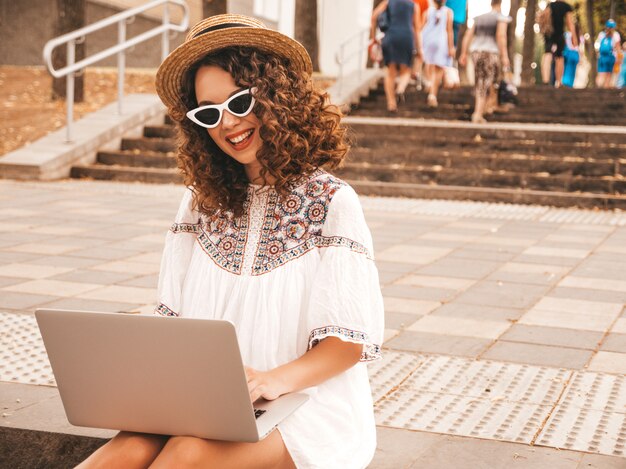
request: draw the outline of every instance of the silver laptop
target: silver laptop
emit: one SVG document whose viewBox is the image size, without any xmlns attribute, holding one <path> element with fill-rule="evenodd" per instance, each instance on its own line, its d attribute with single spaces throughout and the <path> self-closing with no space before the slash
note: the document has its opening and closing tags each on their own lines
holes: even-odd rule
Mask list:
<svg viewBox="0 0 626 469">
<path fill-rule="evenodd" d="M 234 326 L 229 321 L 134 315 L 130 314 L 38 309 L 35 314 L 57 383 L 68 420 L 72 425 L 159 434 L 194 436 L 209 439 L 254 442 L 264 438 L 283 420 L 307 400 L 308 396 L 302 393 L 287 394 L 273 401 L 258 400 L 252 406 Z"/>
</svg>

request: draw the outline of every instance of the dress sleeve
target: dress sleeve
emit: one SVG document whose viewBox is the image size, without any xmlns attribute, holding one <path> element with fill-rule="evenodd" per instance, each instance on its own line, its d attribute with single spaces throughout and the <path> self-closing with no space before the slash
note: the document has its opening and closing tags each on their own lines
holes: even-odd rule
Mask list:
<svg viewBox="0 0 626 469">
<path fill-rule="evenodd" d="M 357 194 L 350 186 L 344 186 L 336 192 L 330 204 L 323 229 L 318 243 L 321 255 L 321 262 L 316 272 L 312 291 L 307 312 L 307 327 L 310 332 L 308 340 L 308 350 L 324 339 L 330 336 L 337 337 L 341 340 L 363 344 L 362 361 L 376 360 L 381 357 L 381 348 L 384 330 L 384 310 L 377 269 L 374 263 L 372 241 Z"/>
<path fill-rule="evenodd" d="M 193 194 L 191 190 L 187 189 L 183 197 L 174 222 L 167 233 L 161 263 L 158 285 L 158 301 L 154 314 L 166 316 L 180 316 L 181 299 L 182 289 L 187 273 L 195 241 L 200 229 L 200 217 L 198 212 L 192 208 Z"/>
</svg>

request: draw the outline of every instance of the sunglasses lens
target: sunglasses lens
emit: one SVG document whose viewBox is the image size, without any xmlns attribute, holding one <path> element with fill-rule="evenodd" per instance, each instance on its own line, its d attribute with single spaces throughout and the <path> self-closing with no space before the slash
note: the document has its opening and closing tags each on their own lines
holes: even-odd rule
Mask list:
<svg viewBox="0 0 626 469">
<path fill-rule="evenodd" d="M 207 125 L 214 125 L 218 122 L 220 114 L 219 110 L 214 108 L 210 108 L 199 111 L 195 114 L 195 118 L 199 121 Z"/>
<path fill-rule="evenodd" d="M 248 94 L 244 94 L 237 97 L 231 100 L 228 104 L 228 108 L 232 113 L 240 115 L 245 113 L 249 111 L 251 107 L 253 101 L 253 97 L 249 92 Z"/>
</svg>

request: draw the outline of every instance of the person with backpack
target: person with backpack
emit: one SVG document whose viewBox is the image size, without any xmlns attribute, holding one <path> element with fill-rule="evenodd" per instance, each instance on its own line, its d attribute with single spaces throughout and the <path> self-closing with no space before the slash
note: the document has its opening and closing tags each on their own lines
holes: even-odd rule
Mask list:
<svg viewBox="0 0 626 469">
<path fill-rule="evenodd" d="M 596 85 L 601 88 L 608 88 L 612 87 L 612 75 L 621 42 L 620 34 L 616 30 L 616 23 L 613 19 L 609 19 L 605 25 L 605 30 L 600 32 L 597 39 L 596 44 L 599 53 L 598 57 Z"/>
<path fill-rule="evenodd" d="M 541 74 L 543 84 L 548 84 L 550 80 L 553 60 L 555 64 L 555 87 L 560 87 L 562 80 L 564 69 L 564 61 L 563 54 L 565 47 L 564 31 L 565 25 L 572 34 L 572 43 L 573 47 L 578 47 L 578 38 L 575 33 L 573 13 L 573 8 L 565 1 L 561 0 L 557 0 L 547 5 L 540 13 L 538 17 L 538 22 L 540 31 L 544 36 L 544 53 L 541 64 Z"/>
</svg>

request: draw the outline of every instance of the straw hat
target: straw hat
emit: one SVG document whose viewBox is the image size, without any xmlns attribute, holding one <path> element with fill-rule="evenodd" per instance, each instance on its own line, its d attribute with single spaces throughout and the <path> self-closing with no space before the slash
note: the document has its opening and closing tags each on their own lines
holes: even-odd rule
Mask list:
<svg viewBox="0 0 626 469">
<path fill-rule="evenodd" d="M 168 107 L 173 107 L 181 103 L 180 99 L 182 84 L 185 74 L 190 67 L 199 60 L 210 53 L 231 46 L 248 46 L 289 59 L 291 66 L 308 74 L 312 74 L 312 65 L 310 57 L 304 47 L 298 42 L 279 32 L 269 29 L 257 19 L 240 15 L 226 14 L 213 16 L 205 19 L 196 24 L 189 32 L 184 43 L 171 52 L 159 67 L 156 77 L 156 90 L 164 104 Z"/>
</svg>

